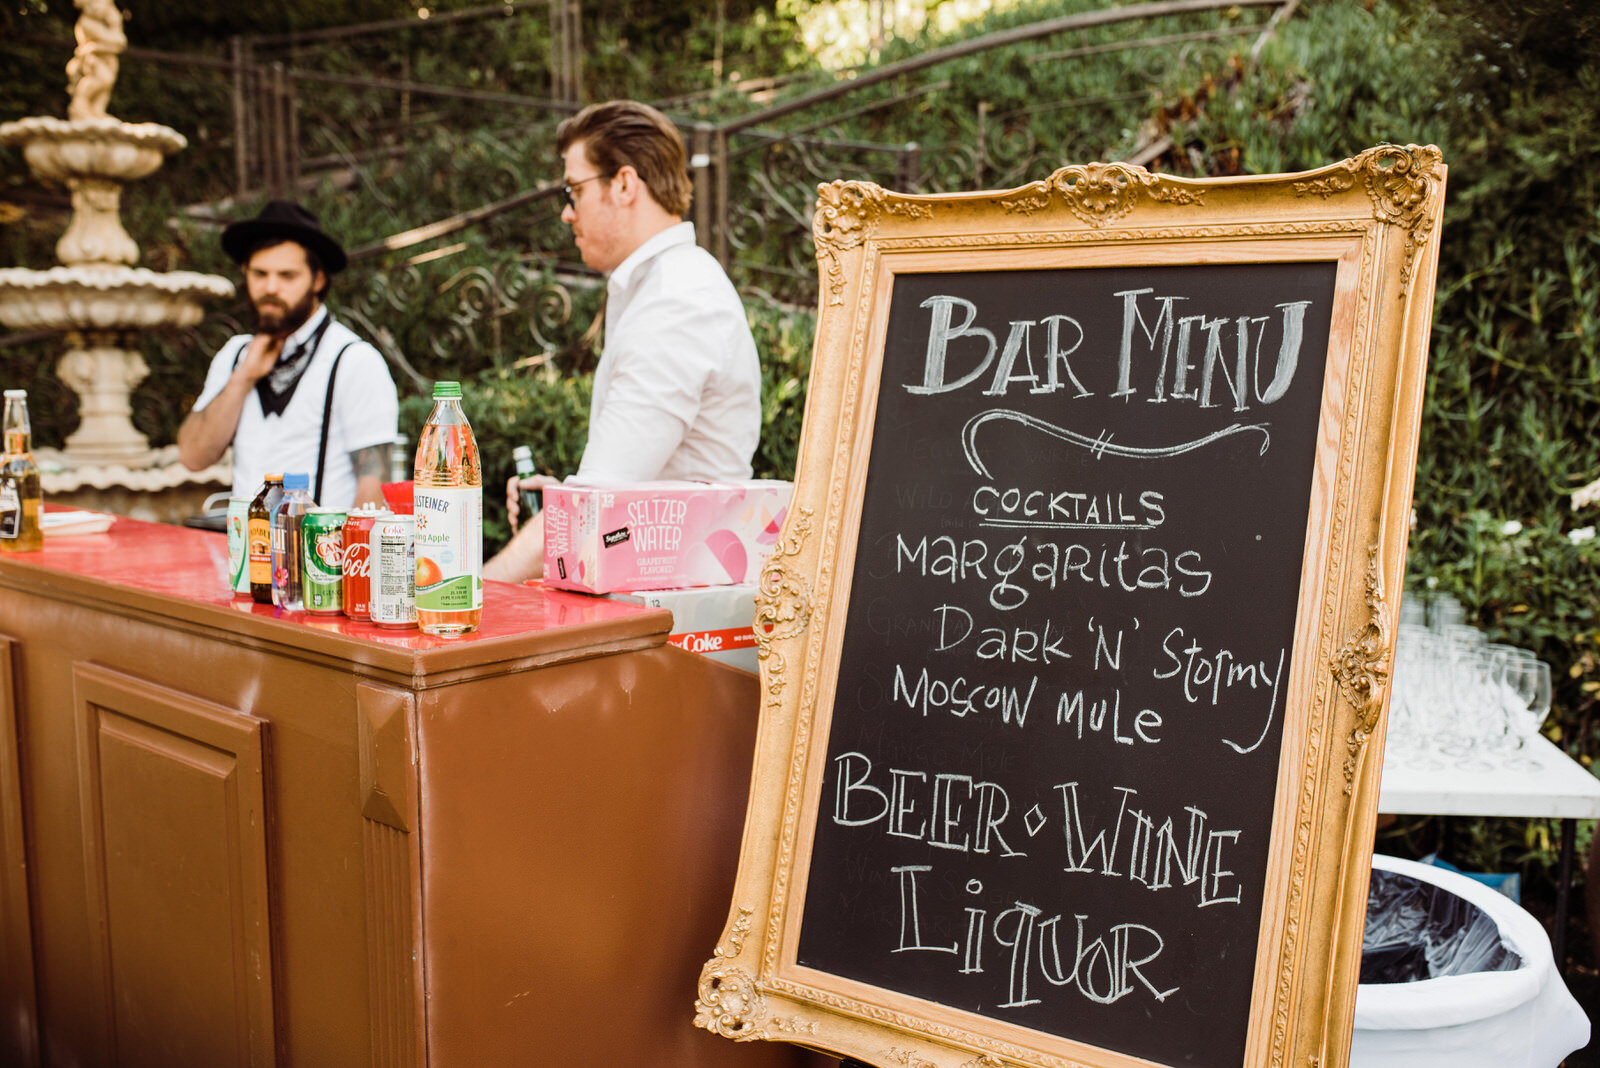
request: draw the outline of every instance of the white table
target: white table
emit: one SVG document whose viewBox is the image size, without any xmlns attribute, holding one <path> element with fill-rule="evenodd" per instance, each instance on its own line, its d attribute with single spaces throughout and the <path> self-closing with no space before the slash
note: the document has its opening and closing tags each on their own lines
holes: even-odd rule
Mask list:
<svg viewBox="0 0 1600 1068">
<path fill-rule="evenodd" d="M 1545 738 L 1535 736 L 1509 762 L 1474 761 L 1453 763 L 1441 755 L 1439 768 L 1410 767 L 1386 752 L 1378 806 L 1383 813 L 1562 819 L 1561 860 L 1553 947 L 1558 968 L 1565 968 L 1564 948 L 1575 837 L 1574 819 L 1600 818 L 1600 780 Z"/>
</svg>

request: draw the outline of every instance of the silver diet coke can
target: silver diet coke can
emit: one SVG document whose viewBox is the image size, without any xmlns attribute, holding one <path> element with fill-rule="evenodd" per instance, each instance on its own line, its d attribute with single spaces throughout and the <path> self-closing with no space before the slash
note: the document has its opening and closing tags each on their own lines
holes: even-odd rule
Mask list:
<svg viewBox="0 0 1600 1068">
<path fill-rule="evenodd" d="M 368 567 L 370 574 L 370 619 L 375 626 L 392 628 L 408 628 L 416 626 L 417 618 L 415 603 L 415 520 L 413 515 L 389 515 L 376 520 L 371 527 Z"/>
</svg>

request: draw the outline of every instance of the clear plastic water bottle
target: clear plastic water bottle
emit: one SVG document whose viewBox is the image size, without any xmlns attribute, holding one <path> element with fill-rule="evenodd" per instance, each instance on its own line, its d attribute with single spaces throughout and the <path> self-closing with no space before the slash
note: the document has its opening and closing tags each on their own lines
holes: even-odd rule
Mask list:
<svg viewBox="0 0 1600 1068">
<path fill-rule="evenodd" d="M 303 609 L 302 540 L 302 520 L 307 510 L 316 506 L 309 493 L 309 474 L 301 472 L 283 475 L 284 494 L 273 513 L 271 539 L 273 603 L 282 609 L 298 611 Z"/>
<path fill-rule="evenodd" d="M 425 634 L 457 636 L 476 630 L 481 620 L 483 595 L 481 466 L 475 438 L 461 407 L 459 382 L 436 382 L 433 410 L 421 432 L 415 459 L 414 491 L 416 575 L 415 592 L 418 626 Z"/>
</svg>

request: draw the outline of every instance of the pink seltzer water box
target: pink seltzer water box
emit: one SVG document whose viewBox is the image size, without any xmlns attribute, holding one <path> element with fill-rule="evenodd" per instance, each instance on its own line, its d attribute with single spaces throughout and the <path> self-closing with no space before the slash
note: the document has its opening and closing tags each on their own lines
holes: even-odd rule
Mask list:
<svg viewBox="0 0 1600 1068">
<path fill-rule="evenodd" d="M 544 491 L 545 554 L 544 583 L 553 587 L 593 593 L 723 585 L 754 581 L 776 543 L 794 488 L 789 481 L 757 480 L 741 482 L 695 482 L 667 481 L 598 486 L 569 483 L 547 486 Z"/>
</svg>

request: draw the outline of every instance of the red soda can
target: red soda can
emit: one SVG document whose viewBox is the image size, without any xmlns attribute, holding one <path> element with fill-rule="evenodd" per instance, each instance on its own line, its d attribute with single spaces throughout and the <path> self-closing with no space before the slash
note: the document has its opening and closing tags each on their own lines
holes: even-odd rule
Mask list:
<svg viewBox="0 0 1600 1068">
<path fill-rule="evenodd" d="M 370 621 L 370 531 L 376 519 L 391 514 L 383 508 L 364 506 L 351 510 L 343 529 L 344 556 L 343 561 L 343 613 L 353 620 Z"/>
</svg>

